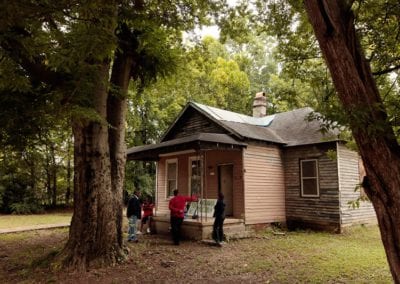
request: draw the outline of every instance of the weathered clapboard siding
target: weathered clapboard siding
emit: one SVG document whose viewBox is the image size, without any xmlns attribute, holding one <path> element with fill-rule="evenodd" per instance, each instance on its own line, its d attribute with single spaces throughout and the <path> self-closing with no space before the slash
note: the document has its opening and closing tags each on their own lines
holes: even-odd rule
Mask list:
<svg viewBox="0 0 400 284">
<path fill-rule="evenodd" d="M 286 215 L 288 226 L 299 224 L 314 227 L 328 227 L 334 229 L 340 229 L 340 211 L 337 166 L 337 161 L 330 159 L 327 155 L 327 150 L 336 150 L 336 143 L 324 143 L 322 144 L 285 148 L 284 153 L 285 181 L 286 187 Z M 318 159 L 319 189 L 319 197 L 301 197 L 300 160 L 302 159 Z"/>
<path fill-rule="evenodd" d="M 356 185 L 360 183 L 359 161 L 360 161 L 358 154 L 354 151 L 350 150 L 340 143 L 338 143 L 338 162 L 339 172 L 341 217 L 341 222 L 343 226 L 362 223 L 371 223 L 376 222 L 376 217 L 375 212 L 371 203 L 367 201 L 360 202 L 360 208 L 353 208 L 347 203 L 357 200 L 360 196 L 360 191 L 355 191 Z"/>
<path fill-rule="evenodd" d="M 169 210 L 168 206 L 170 198 L 167 194 L 166 189 L 166 161 L 170 159 L 177 159 L 178 163 L 178 177 L 177 186 L 179 191 L 181 195 L 188 195 L 188 157 L 191 155 L 195 155 L 195 153 L 191 153 L 193 154 L 173 155 L 167 157 L 163 157 L 158 161 L 157 178 L 157 207 L 156 214 L 160 216 L 161 215 L 169 215 Z"/>
<path fill-rule="evenodd" d="M 196 111 L 191 111 L 188 109 L 181 118 L 179 125 L 175 125 L 174 127 L 163 140 L 164 141 L 189 136 L 200 132 L 207 133 L 226 133 L 228 132 L 210 119 Z"/>
<path fill-rule="evenodd" d="M 166 209 L 167 210 L 168 206 L 166 203 L 166 197 L 165 199 L 166 191 L 165 193 L 166 187 L 166 174 L 165 159 L 161 159 L 161 160 L 157 162 L 157 173 L 156 180 L 157 178 L 156 184 L 157 188 L 156 189 L 156 198 L 157 202 L 156 207 L 156 215 L 162 215 L 167 213 Z"/>
<path fill-rule="evenodd" d="M 245 222 L 247 225 L 260 223 L 285 222 L 285 196 L 284 179 L 283 164 L 280 149 L 276 146 L 271 145 L 263 146 L 248 145 L 247 149 L 244 150 L 243 159 L 245 175 L 244 183 L 245 209 Z"/>
<path fill-rule="evenodd" d="M 201 157 L 205 164 L 205 172 L 203 184 L 204 187 L 203 198 L 212 199 L 216 199 L 218 191 L 218 165 L 225 164 L 233 164 L 233 217 L 238 218 L 243 218 L 244 208 L 243 185 L 242 154 L 241 150 L 233 150 L 229 151 L 219 150 L 213 150 L 200 153 L 196 153 L 196 152 L 178 155 L 171 155 L 167 157 L 163 157 L 158 161 L 157 178 L 157 209 L 156 214 L 160 216 L 169 214 L 168 204 L 170 199 L 167 195 L 166 190 L 166 161 L 169 159 L 178 159 L 178 188 L 181 195 L 189 195 L 189 161 L 190 157 Z"/>
</svg>

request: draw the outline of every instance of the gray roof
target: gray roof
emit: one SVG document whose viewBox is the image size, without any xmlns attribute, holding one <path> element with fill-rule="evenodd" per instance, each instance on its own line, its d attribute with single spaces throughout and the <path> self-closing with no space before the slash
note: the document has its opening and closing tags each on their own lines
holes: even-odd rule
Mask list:
<svg viewBox="0 0 400 284">
<path fill-rule="evenodd" d="M 276 134 L 275 131 L 268 127 L 263 127 L 254 125 L 235 122 L 229 121 L 220 121 L 223 125 L 237 133 L 241 136 L 250 139 L 272 142 L 280 144 L 285 144 L 285 141 L 281 139 L 281 137 Z"/>
<path fill-rule="evenodd" d="M 198 147 L 200 142 L 211 143 L 240 147 L 244 147 L 248 144 L 242 142 L 247 139 L 262 141 L 280 144 L 286 146 L 295 146 L 320 143 L 332 141 L 338 141 L 338 131 L 323 134 L 320 130 L 322 124 L 317 120 L 309 120 L 308 115 L 314 111 L 310 108 L 303 108 L 267 116 L 261 118 L 257 118 L 195 103 L 190 101 L 164 135 L 164 138 L 179 120 L 189 107 L 192 107 L 228 131 L 230 135 L 226 134 L 208 133 L 199 133 L 189 136 L 165 141 L 155 144 L 133 147 L 127 150 L 128 157 L 140 159 L 142 157 L 155 159 L 158 155 L 173 149 L 182 149 Z"/>
<path fill-rule="evenodd" d="M 191 105 L 227 129 L 245 138 L 283 144 L 287 146 L 292 146 L 321 143 L 331 141 L 337 141 L 339 132 L 334 130 L 327 133 L 321 133 L 321 123 L 316 119 L 309 121 L 308 116 L 314 110 L 308 107 L 271 115 L 260 118 L 256 118 L 245 115 L 232 112 L 192 102 Z"/>
<path fill-rule="evenodd" d="M 311 107 L 307 107 L 276 114 L 275 118 L 270 125 L 269 128 L 277 133 L 286 144 L 287 146 L 291 146 L 311 144 L 333 141 L 338 141 L 339 131 L 330 131 L 326 133 L 321 133 L 321 122 L 315 119 L 309 120 L 308 117 L 314 111 Z"/>
</svg>

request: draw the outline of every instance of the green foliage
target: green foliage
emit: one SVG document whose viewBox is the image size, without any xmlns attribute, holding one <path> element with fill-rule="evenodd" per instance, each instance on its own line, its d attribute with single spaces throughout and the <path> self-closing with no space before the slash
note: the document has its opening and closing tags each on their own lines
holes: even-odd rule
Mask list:
<svg viewBox="0 0 400 284">
<path fill-rule="evenodd" d="M 363 191 L 364 190 L 362 184 L 360 183 L 359 185 L 358 183 L 354 189 L 354 192 L 360 192 L 360 196 L 357 199 L 348 201 L 347 203 L 349 207 L 349 208 L 356 209 L 360 207 L 361 202 L 366 202 L 366 201 L 370 202 L 369 198 L 367 196 Z"/>
<path fill-rule="evenodd" d="M 135 190 L 139 190 L 142 194 L 142 198 L 148 197 L 155 198 L 155 162 L 128 162 L 126 169 L 125 198 L 126 203 L 128 200 L 129 196 L 131 196 Z"/>
<path fill-rule="evenodd" d="M 31 200 L 27 199 L 29 200 L 25 200 L 21 203 L 14 203 L 10 204 L 10 210 L 12 214 L 18 214 L 16 215 L 25 214 L 29 214 L 40 213 L 44 212 L 43 207 L 36 203 Z"/>
<path fill-rule="evenodd" d="M 326 154 L 328 158 L 334 161 L 338 160 L 337 159 L 337 151 L 335 150 L 330 150 L 332 149 L 328 150 Z"/>
<path fill-rule="evenodd" d="M 98 1 L 82 2 L 61 0 L 57 1 L 26 1 L 18 0 L 1 3 L 0 32 L 0 148 L 5 161 L 0 170 L 1 202 L 3 211 L 15 210 L 19 212 L 31 210 L 24 198 L 28 194 L 46 205 L 64 201 L 71 187 L 71 126 L 71 120 L 76 126 L 86 125 L 89 121 L 108 125 L 103 111 L 97 111 L 99 92 L 108 92 L 121 98 L 127 94 L 121 93 L 120 86 L 111 85 L 107 68 L 113 65 L 114 54 L 127 52 L 133 58 L 131 75 L 136 92 L 129 109 L 135 110 L 140 117 L 141 129 L 133 131 L 135 144 L 145 143 L 161 134 L 155 122 L 147 118 L 158 112 L 149 107 L 150 100 L 141 100 L 142 90 L 156 80 L 172 74 L 181 63 L 183 53 L 181 43 L 182 32 L 208 22 L 227 7 L 225 1 L 167 1 L 152 0 L 145 3 L 128 1 Z M 147 191 L 154 187 L 148 173 L 138 171 L 131 188 L 140 187 Z M 130 120 L 133 125 L 139 124 Z"/>
<path fill-rule="evenodd" d="M 301 1 L 286 1 L 273 0 L 269 1 L 254 1 L 257 13 L 253 16 L 255 28 L 277 38 L 276 59 L 282 66 L 279 78 L 285 81 L 291 81 L 293 85 L 290 92 L 280 87 L 287 96 L 280 96 L 292 105 L 305 103 L 312 107 L 330 120 L 338 123 L 343 126 L 349 125 L 349 121 L 354 122 L 354 119 L 371 119 L 363 117 L 363 108 L 348 114 L 344 113 L 338 101 L 330 76 L 320 52 L 317 42 Z M 400 111 L 400 103 L 398 77 L 398 71 L 400 67 L 400 52 L 397 35 L 398 25 L 399 6 L 397 1 L 393 0 L 385 1 L 381 0 L 377 1 L 367 0 L 369 1 L 353 1 L 352 9 L 355 15 L 355 25 L 368 61 L 370 62 L 384 105 L 379 107 L 385 108 L 389 114 L 388 121 L 398 135 L 398 118 Z M 383 122 L 379 124 L 370 124 L 369 129 L 371 135 L 378 135 L 386 128 L 382 125 L 387 123 Z"/>
<path fill-rule="evenodd" d="M 26 146 L 21 151 L 14 146 L 5 146 L 1 148 L 0 155 L 0 211 L 9 213 L 13 211 L 21 212 L 23 211 L 39 212 L 42 205 L 56 205 L 54 202 L 64 203 L 66 191 L 68 187 L 72 188 L 72 177 L 67 175 L 68 167 L 68 159 L 71 168 L 72 158 L 72 153 L 70 133 L 61 127 L 58 131 L 52 131 L 48 133 L 41 133 L 40 140 L 30 140 L 32 145 Z"/>
</svg>

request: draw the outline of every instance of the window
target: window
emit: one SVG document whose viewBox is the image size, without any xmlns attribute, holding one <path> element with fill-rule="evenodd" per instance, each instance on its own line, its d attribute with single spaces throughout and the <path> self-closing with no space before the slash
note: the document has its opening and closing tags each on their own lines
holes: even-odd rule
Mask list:
<svg viewBox="0 0 400 284">
<path fill-rule="evenodd" d="M 201 195 L 202 177 L 202 165 L 201 161 L 202 160 L 197 157 L 190 157 L 189 162 L 189 189 L 190 195 L 195 195 L 199 196 Z"/>
<path fill-rule="evenodd" d="M 167 197 L 172 196 L 175 189 L 177 189 L 177 185 L 178 167 L 178 163 L 177 159 L 169 159 L 171 160 L 166 160 L 166 182 L 167 180 L 166 187 Z"/>
<path fill-rule="evenodd" d="M 318 166 L 318 160 L 314 159 L 310 159 L 308 160 L 301 160 L 300 162 L 301 180 L 301 196 L 306 197 L 319 197 L 319 189 Z"/>
</svg>

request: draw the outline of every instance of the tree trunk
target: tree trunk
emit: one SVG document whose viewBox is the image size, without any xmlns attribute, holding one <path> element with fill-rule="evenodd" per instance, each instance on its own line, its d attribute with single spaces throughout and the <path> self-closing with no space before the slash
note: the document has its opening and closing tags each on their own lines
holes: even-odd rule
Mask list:
<svg viewBox="0 0 400 284">
<path fill-rule="evenodd" d="M 57 205 L 57 168 L 55 156 L 55 146 L 53 142 L 52 142 L 50 146 L 51 162 L 52 166 L 51 167 L 52 184 L 51 189 L 51 203 L 52 207 L 56 207 Z"/>
<path fill-rule="evenodd" d="M 354 17 L 350 7 L 346 6 L 347 1 L 313 0 L 304 0 L 309 19 L 312 25 L 324 57 L 329 69 L 340 100 L 347 114 L 351 129 L 364 163 L 367 176 L 363 183 L 365 190 L 375 209 L 384 246 L 392 275 L 395 283 L 400 283 L 400 149 L 389 121 L 373 77 L 370 67 L 363 54 L 355 32 Z"/>
<path fill-rule="evenodd" d="M 51 168 L 48 148 L 46 144 L 46 164 L 45 168 L 46 178 L 46 184 L 47 202 L 47 203 L 50 208 L 51 204 Z"/>
<path fill-rule="evenodd" d="M 70 203 L 71 189 L 71 174 L 72 170 L 71 165 L 71 151 L 70 153 L 71 147 L 71 137 L 69 137 L 67 141 L 67 187 L 65 195 L 66 204 L 68 207 Z"/>
<path fill-rule="evenodd" d="M 62 254 L 65 265 L 77 270 L 86 270 L 91 265 L 112 265 L 126 257 L 121 244 L 119 216 L 122 209 L 112 188 L 108 134 L 108 126 L 106 121 L 108 92 L 106 84 L 109 70 L 109 63 L 104 63 L 99 71 L 98 88 L 93 96 L 94 108 L 103 121 L 99 122 L 80 119 L 73 120 L 74 148 L 74 212 L 70 229 L 69 240 Z"/>
<path fill-rule="evenodd" d="M 123 188 L 125 176 L 126 154 L 125 129 L 127 106 L 127 96 L 132 67 L 134 60 L 134 54 L 136 47 L 136 42 L 132 35 L 131 31 L 123 24 L 120 28 L 118 47 L 115 53 L 110 82 L 112 86 L 107 103 L 107 120 L 110 126 L 109 133 L 109 142 L 111 169 L 111 177 L 112 189 L 114 196 L 114 201 L 120 209 L 117 213 L 116 223 L 118 230 L 118 236 L 121 247 L 123 243 L 122 235 L 123 201 Z"/>
</svg>

